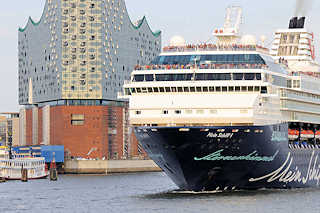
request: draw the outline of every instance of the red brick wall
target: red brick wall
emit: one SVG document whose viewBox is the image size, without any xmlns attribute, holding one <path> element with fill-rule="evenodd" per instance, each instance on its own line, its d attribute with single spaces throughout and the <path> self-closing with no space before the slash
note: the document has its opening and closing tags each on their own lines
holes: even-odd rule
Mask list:
<svg viewBox="0 0 320 213">
<path fill-rule="evenodd" d="M 130 137 L 130 147 L 129 152 L 131 157 L 137 157 L 138 155 L 138 141 L 134 133 L 133 131 Z"/>
<path fill-rule="evenodd" d="M 32 134 L 32 126 L 33 122 L 32 115 L 32 109 L 26 109 L 26 145 L 32 145 L 32 139 L 33 141 Z"/>
<path fill-rule="evenodd" d="M 123 124 L 124 114 L 123 112 L 124 108 L 112 106 L 50 106 L 50 145 L 65 145 L 65 151 L 69 152 L 70 156 L 77 157 L 86 157 L 91 148 L 96 148 L 96 150 L 91 152 L 88 158 L 108 158 L 109 156 L 112 158 L 122 159 L 124 154 L 124 128 Z M 130 138 L 129 151 L 129 158 L 134 157 L 147 157 L 146 153 L 143 150 L 142 154 L 138 152 L 138 142 L 133 132 Z M 32 110 L 26 110 L 26 117 L 27 145 L 32 145 Z M 41 144 L 43 136 L 43 108 L 39 108 L 38 113 L 38 144 Z M 71 114 L 83 114 L 85 118 L 84 125 L 71 125 Z M 116 134 L 109 134 L 109 130 L 113 130 L 116 129 Z M 111 149 L 109 154 L 109 137 L 111 138 L 112 144 L 110 144 Z M 113 122 L 115 126 L 110 128 L 109 122 Z M 112 112 L 113 116 L 108 116 L 108 112 Z"/>
<path fill-rule="evenodd" d="M 117 134 L 115 136 L 115 142 L 117 145 L 117 151 L 119 158 L 120 156 L 122 157 L 124 153 L 123 154 L 124 146 L 123 142 L 124 140 L 123 130 L 124 132 L 123 123 L 123 108 L 119 107 L 115 107 L 115 111 L 117 120 L 116 125 L 117 130 Z"/>
<path fill-rule="evenodd" d="M 43 108 L 39 108 L 38 111 L 38 140 L 37 144 L 40 145 L 43 141 Z"/>
<path fill-rule="evenodd" d="M 105 144 L 107 143 L 107 139 L 104 132 L 106 131 L 104 123 L 103 115 L 103 111 L 104 111 L 102 106 L 59 106 L 55 107 L 51 107 L 50 124 L 50 141 L 51 145 L 65 145 L 65 150 L 70 152 L 71 156 L 78 157 L 87 157 L 87 155 L 92 148 L 97 149 L 88 156 L 91 158 L 102 158 L 107 152 Z M 85 118 L 84 125 L 77 126 L 71 124 L 71 114 L 83 114 Z"/>
</svg>

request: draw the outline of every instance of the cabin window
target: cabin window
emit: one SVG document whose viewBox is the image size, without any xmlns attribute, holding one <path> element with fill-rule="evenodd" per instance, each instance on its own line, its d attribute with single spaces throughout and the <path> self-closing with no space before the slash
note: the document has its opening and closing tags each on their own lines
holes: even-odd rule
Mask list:
<svg viewBox="0 0 320 213">
<path fill-rule="evenodd" d="M 261 94 L 267 94 L 267 87 L 261 87 Z"/>
<path fill-rule="evenodd" d="M 152 74 L 149 74 L 145 75 L 145 80 L 149 82 L 152 81 L 154 81 L 154 78 Z"/>
<path fill-rule="evenodd" d="M 175 114 L 181 114 L 181 110 L 175 110 Z"/>
</svg>

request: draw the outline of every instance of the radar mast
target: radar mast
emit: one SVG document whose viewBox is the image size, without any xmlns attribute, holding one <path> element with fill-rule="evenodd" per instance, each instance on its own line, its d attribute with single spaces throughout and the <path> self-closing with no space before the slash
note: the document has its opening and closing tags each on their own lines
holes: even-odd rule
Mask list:
<svg viewBox="0 0 320 213">
<path fill-rule="evenodd" d="M 235 6 L 229 6 L 226 10 L 226 14 L 224 26 L 223 28 L 219 28 L 215 29 L 213 35 L 218 39 L 217 44 L 220 45 L 229 45 L 236 44 L 240 37 L 241 37 L 240 32 L 240 27 L 242 23 L 243 17 L 243 12 L 241 7 Z"/>
</svg>

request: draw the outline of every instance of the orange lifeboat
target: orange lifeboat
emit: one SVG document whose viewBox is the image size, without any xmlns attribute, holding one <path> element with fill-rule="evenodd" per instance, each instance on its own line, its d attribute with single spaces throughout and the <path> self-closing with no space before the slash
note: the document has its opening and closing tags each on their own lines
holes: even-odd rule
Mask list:
<svg viewBox="0 0 320 213">
<path fill-rule="evenodd" d="M 299 131 L 297 130 L 289 129 L 288 132 L 288 137 L 291 141 L 292 140 L 298 139 L 299 135 Z"/>
<path fill-rule="evenodd" d="M 301 139 L 310 139 L 314 138 L 314 132 L 311 130 L 302 130 L 300 135 L 301 137 Z"/>
</svg>

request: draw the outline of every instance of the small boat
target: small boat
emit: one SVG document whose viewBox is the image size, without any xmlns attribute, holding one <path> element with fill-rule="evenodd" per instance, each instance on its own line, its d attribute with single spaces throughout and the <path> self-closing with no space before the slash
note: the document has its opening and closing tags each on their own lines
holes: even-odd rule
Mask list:
<svg viewBox="0 0 320 213">
<path fill-rule="evenodd" d="M 299 135 L 299 131 L 298 130 L 290 129 L 288 131 L 288 136 L 289 140 L 294 140 L 298 139 Z"/>
<path fill-rule="evenodd" d="M 27 157 L 13 156 L 11 159 L 9 156 L 9 152 L 7 148 L 2 147 L 1 149 L 0 147 L 0 179 L 11 180 L 21 180 L 22 178 L 22 172 L 23 170 L 27 170 L 27 179 L 40 179 L 45 178 L 48 176 L 48 172 L 45 165 L 45 159 L 42 157 L 33 157 L 31 156 Z"/>
</svg>

